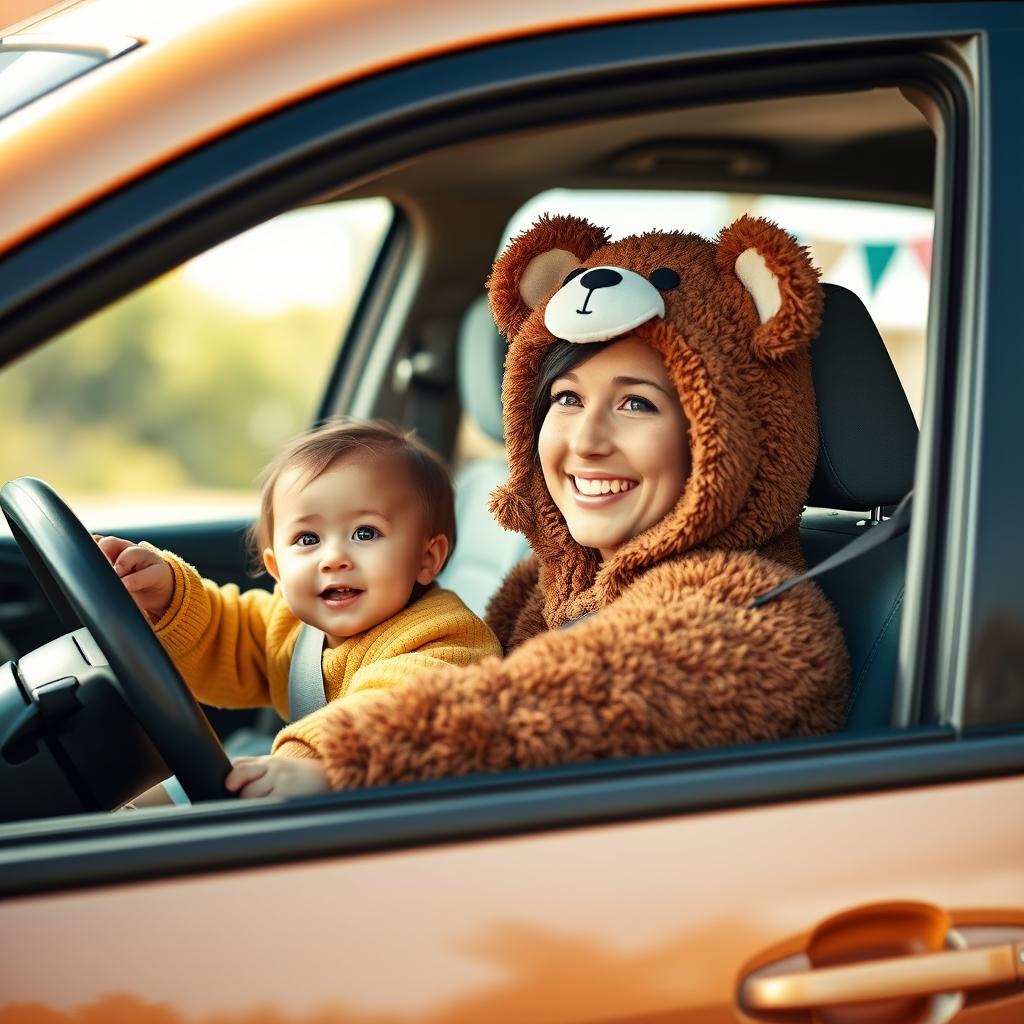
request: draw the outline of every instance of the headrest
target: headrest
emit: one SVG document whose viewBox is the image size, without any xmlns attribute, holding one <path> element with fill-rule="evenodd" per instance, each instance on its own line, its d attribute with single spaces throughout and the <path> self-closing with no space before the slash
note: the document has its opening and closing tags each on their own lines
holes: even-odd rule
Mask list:
<svg viewBox="0 0 1024 1024">
<path fill-rule="evenodd" d="M 501 392 L 503 368 L 507 347 L 495 324 L 489 308 L 487 294 L 477 296 L 464 315 L 459 329 L 458 348 L 458 386 L 462 408 L 485 434 L 498 443 L 503 443 Z"/>
<path fill-rule="evenodd" d="M 918 431 L 909 403 L 877 328 L 859 297 L 841 286 L 824 284 L 825 302 L 821 332 L 811 346 L 812 368 L 818 407 L 819 447 L 817 463 L 808 496 L 808 505 L 847 510 L 864 510 L 897 503 L 912 488 Z"/>
</svg>

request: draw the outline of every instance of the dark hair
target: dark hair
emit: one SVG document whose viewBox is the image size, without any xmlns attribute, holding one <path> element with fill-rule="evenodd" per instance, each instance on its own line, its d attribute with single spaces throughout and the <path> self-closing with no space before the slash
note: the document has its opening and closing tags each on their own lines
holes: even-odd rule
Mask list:
<svg viewBox="0 0 1024 1024">
<path fill-rule="evenodd" d="M 538 368 L 537 382 L 533 397 L 531 421 L 533 432 L 533 449 L 536 456 L 540 431 L 551 405 L 551 387 L 556 380 L 577 366 L 594 356 L 614 342 L 622 339 L 615 338 L 604 341 L 579 344 L 560 339 L 547 348 Z"/>
<path fill-rule="evenodd" d="M 349 418 L 340 418 L 298 437 L 285 448 L 268 464 L 260 475 L 261 493 L 259 519 L 248 529 L 246 537 L 254 571 L 257 575 L 263 572 L 262 552 L 273 544 L 273 494 L 276 483 L 284 470 L 296 466 L 307 470 L 310 480 L 316 479 L 340 460 L 351 455 L 373 459 L 394 456 L 403 460 L 418 491 L 427 515 L 430 535 L 444 534 L 450 543 L 446 562 L 455 548 L 456 534 L 453 487 L 449 471 L 439 456 L 412 432 L 382 421 L 365 421 Z"/>
</svg>

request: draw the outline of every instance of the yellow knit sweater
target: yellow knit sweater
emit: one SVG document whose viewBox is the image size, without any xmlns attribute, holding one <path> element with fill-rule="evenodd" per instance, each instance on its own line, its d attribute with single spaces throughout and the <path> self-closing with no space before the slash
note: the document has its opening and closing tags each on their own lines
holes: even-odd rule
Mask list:
<svg viewBox="0 0 1024 1024">
<path fill-rule="evenodd" d="M 241 592 L 235 584 L 220 586 L 199 576 L 195 569 L 169 552 L 162 552 L 174 572 L 174 592 L 169 607 L 153 628 L 196 697 L 205 703 L 225 707 L 272 706 L 287 720 L 289 707 L 288 676 L 291 658 L 301 624 L 286 605 L 277 587 L 273 593 L 257 588 Z M 272 752 L 299 757 L 318 757 L 327 710 L 340 700 L 361 700 L 375 691 L 395 687 L 428 670 L 444 665 L 464 665 L 503 653 L 494 633 L 452 593 L 432 584 L 420 598 L 394 616 L 324 652 L 322 665 L 328 706 L 288 725 L 277 735 Z"/>
</svg>

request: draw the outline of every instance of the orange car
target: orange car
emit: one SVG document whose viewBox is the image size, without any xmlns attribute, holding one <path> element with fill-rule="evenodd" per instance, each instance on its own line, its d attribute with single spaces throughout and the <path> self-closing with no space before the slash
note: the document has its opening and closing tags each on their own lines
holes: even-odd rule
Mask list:
<svg viewBox="0 0 1024 1024">
<path fill-rule="evenodd" d="M 1020 496 L 1024 314 L 1015 279 L 1024 207 L 1019 179 L 1024 2 L 776 3 L 671 0 L 496 4 L 287 0 L 77 0 L 8 28 L 0 40 L 0 471 L 8 532 L 0 548 L 0 1023 L 122 1021 L 174 1024 L 594 1021 L 972 1024 L 1024 1021 L 1024 545 L 1005 536 Z M 397 786 L 283 803 L 224 799 L 226 756 L 274 727 L 256 712 L 199 711 L 104 564 L 84 556 L 91 531 L 151 539 L 221 580 L 248 584 L 241 532 L 252 516 L 254 468 L 284 437 L 333 412 L 382 417 L 416 427 L 458 470 L 460 547 L 447 581 L 479 608 L 523 549 L 486 517 L 486 495 L 504 472 L 498 388 L 502 347 L 480 298 L 494 254 L 540 211 L 578 211 L 624 235 L 661 225 L 712 233 L 745 209 L 773 217 L 809 245 L 827 281 L 859 296 L 868 320 L 837 298 L 814 349 L 822 448 L 846 486 L 813 485 L 800 533 L 811 564 L 847 551 L 819 581 L 837 608 L 851 654 L 853 693 L 844 730 L 831 736 Z M 194 806 L 108 813 L 172 768 Z M 873 533 L 889 539 L 854 557 L 845 546 Z M 893 508 L 913 489 L 913 516 Z"/>
</svg>

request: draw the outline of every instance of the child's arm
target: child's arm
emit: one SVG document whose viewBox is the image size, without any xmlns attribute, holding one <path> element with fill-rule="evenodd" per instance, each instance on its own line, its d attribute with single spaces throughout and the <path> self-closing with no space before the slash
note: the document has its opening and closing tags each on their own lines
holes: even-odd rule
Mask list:
<svg viewBox="0 0 1024 1024">
<path fill-rule="evenodd" d="M 159 621 L 170 605 L 174 590 L 174 574 L 166 559 L 155 549 L 113 536 L 97 536 L 97 543 L 137 605 L 145 612 L 152 622 Z"/>
<path fill-rule="evenodd" d="M 137 544 L 117 537 L 98 537 L 96 541 L 141 609 L 147 614 L 160 640 L 196 697 L 208 704 L 225 707 L 253 707 L 271 704 L 266 653 L 268 623 L 275 604 L 275 596 L 258 588 L 241 593 L 233 583 L 222 587 L 202 578 L 190 565 L 147 544 Z"/>
</svg>

